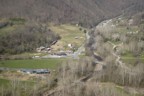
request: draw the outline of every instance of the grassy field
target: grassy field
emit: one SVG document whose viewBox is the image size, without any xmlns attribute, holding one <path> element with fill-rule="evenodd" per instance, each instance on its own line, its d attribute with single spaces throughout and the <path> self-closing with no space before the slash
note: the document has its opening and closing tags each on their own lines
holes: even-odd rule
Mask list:
<svg viewBox="0 0 144 96">
<path fill-rule="evenodd" d="M 15 85 L 18 89 L 17 91 L 21 91 L 20 94 L 22 92 L 21 96 L 27 96 L 27 92 L 26 94 L 23 90 L 24 90 L 24 87 L 28 89 L 24 91 L 28 92 L 29 91 L 34 87 L 35 83 L 36 82 L 26 81 L 17 81 L 14 83 L 13 84 L 11 80 L 9 80 L 0 78 L 0 96 L 2 93 L 2 91 L 7 92 L 7 93 L 11 91 L 9 90 L 13 90 L 10 88 L 15 88 L 11 86 Z M 2 94 L 2 96 L 3 96 L 3 95 Z"/>
<path fill-rule="evenodd" d="M 0 22 L 8 22 L 14 24 L 11 26 L 9 25 L 2 28 L 0 28 L 0 35 L 7 34 L 7 33 L 15 31 L 15 30 L 24 26 L 25 20 L 20 18 L 12 18 L 8 19 L 4 18 L 2 19 L 0 19 Z"/>
<path fill-rule="evenodd" d="M 142 53 L 137 57 L 133 56 L 135 55 L 130 52 L 127 52 L 121 56 L 123 62 L 128 63 L 126 64 L 134 65 L 138 63 L 140 63 L 144 64 L 144 52 L 140 52 Z"/>
<path fill-rule="evenodd" d="M 134 64 L 140 63 L 144 64 L 144 58 L 139 58 L 127 57 L 123 57 L 122 60 L 126 63 L 132 65 L 136 65 Z"/>
<path fill-rule="evenodd" d="M 143 63 L 144 65 L 144 55 L 143 54 L 139 57 L 134 57 L 133 54 L 128 52 L 129 53 L 127 53 L 122 56 L 122 60 L 126 63 L 132 65 L 134 65 L 138 63 Z"/>
<path fill-rule="evenodd" d="M 46 68 L 53 69 L 60 65 L 65 59 L 31 59 L 27 60 L 4 60 L 2 61 L 1 59 L 0 63 L 0 67 L 15 68 L 33 68 L 31 69 L 36 68 Z"/>
<path fill-rule="evenodd" d="M 85 39 L 85 35 L 84 32 L 79 29 L 80 27 L 68 24 L 57 25 L 49 24 L 49 28 L 53 31 L 60 35 L 61 36 L 61 40 L 60 40 L 53 46 L 51 47 L 54 48 L 56 50 L 64 50 L 68 49 L 68 44 L 71 44 L 75 46 L 75 47 L 79 47 L 83 44 Z M 83 27 L 82 29 L 84 29 Z"/>
<path fill-rule="evenodd" d="M 0 78 L 0 86 L 6 86 L 6 84 L 10 83 L 10 81 L 6 79 Z"/>
</svg>

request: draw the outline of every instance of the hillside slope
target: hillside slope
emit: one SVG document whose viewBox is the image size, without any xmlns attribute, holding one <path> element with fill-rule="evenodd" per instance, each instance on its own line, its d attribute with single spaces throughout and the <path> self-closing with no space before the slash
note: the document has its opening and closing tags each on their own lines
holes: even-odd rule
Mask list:
<svg viewBox="0 0 144 96">
<path fill-rule="evenodd" d="M 0 0 L 0 17 L 24 17 L 30 19 L 41 21 L 50 21 L 58 23 L 65 23 L 67 22 L 84 24 L 85 25 L 95 25 L 102 20 L 105 19 L 121 14 L 125 9 L 130 12 L 133 13 L 137 12 L 135 11 L 140 11 L 144 9 L 144 1 L 142 0 Z"/>
<path fill-rule="evenodd" d="M 60 71 L 55 71 L 58 73 L 57 78 L 56 76 L 57 80 L 55 83 L 54 88 L 53 87 L 50 89 L 46 90 L 42 90 L 40 94 L 43 94 L 43 96 L 59 96 L 57 95 L 66 96 L 144 96 L 144 61 L 143 57 L 144 49 L 144 21 L 143 23 L 144 17 L 144 13 L 138 13 L 140 14 L 132 15 L 131 18 L 119 16 L 119 17 L 104 21 L 100 23 L 96 26 L 95 30 L 91 30 L 90 36 L 89 43 L 87 46 L 92 52 L 93 57 L 91 56 L 81 58 L 78 63 L 76 63 L 72 62 L 72 61 L 65 64 L 61 67 Z M 139 19 L 139 23 L 134 22 L 130 24 L 129 22 L 133 20 L 134 21 L 138 21 L 135 19 Z M 125 61 L 130 61 L 128 62 Z"/>
</svg>

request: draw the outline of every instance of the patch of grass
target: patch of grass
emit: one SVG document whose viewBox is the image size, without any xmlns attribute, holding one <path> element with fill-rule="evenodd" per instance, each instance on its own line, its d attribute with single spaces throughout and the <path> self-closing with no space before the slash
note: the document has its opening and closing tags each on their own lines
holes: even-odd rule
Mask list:
<svg viewBox="0 0 144 96">
<path fill-rule="evenodd" d="M 27 60 L 4 60 L 2 61 L 1 59 L 0 63 L 0 67 L 15 68 L 30 68 L 34 69 L 39 68 L 46 68 L 53 69 L 60 65 L 65 59 L 31 59 Z"/>
<path fill-rule="evenodd" d="M 77 46 L 75 47 L 79 47 L 84 43 L 85 37 L 85 35 L 83 31 L 80 31 L 78 26 L 76 26 L 68 24 L 56 25 L 50 24 L 49 27 L 53 32 L 55 32 L 61 36 L 61 40 L 59 40 L 57 44 L 52 47 L 54 48 L 58 47 L 57 50 L 59 48 L 64 49 L 68 49 L 68 46 L 66 45 L 71 44 Z"/>
<path fill-rule="evenodd" d="M 27 81 L 16 81 L 15 83 L 15 87 L 16 87 L 19 89 L 16 91 L 21 91 L 20 94 L 21 92 L 21 96 L 27 96 L 27 92 L 31 90 L 34 86 L 36 83 L 37 82 Z M 0 78 L 0 88 L 2 92 L 3 89 L 5 93 L 6 92 L 12 91 L 12 90 L 14 87 L 12 87 L 13 83 L 12 85 L 12 80 L 11 80 Z M 24 86 L 27 90 L 26 91 L 22 91 L 24 90 Z M 3 93 L 0 93 L 0 95 L 1 94 Z M 38 81 L 38 83 L 39 83 L 39 82 Z"/>
<path fill-rule="evenodd" d="M 130 52 L 125 52 L 122 56 L 123 58 L 132 57 L 134 58 L 133 54 Z"/>
<path fill-rule="evenodd" d="M 10 18 L 10 22 L 14 24 L 24 24 L 26 20 L 22 18 Z"/>
<path fill-rule="evenodd" d="M 138 28 L 137 26 L 133 26 L 129 28 L 122 26 L 123 27 L 118 27 L 116 28 L 116 32 L 121 32 L 119 33 L 125 32 L 123 33 L 130 32 L 135 32 L 139 29 Z"/>
<path fill-rule="evenodd" d="M 139 58 L 129 57 L 125 57 L 121 59 L 123 60 L 121 61 L 123 61 L 128 64 L 133 65 L 133 66 L 139 63 L 143 63 L 144 65 L 144 58 Z"/>
<path fill-rule="evenodd" d="M 0 79 L 0 86 L 6 86 L 9 82 L 10 84 L 10 80 L 5 79 L 1 78 Z"/>
<path fill-rule="evenodd" d="M 26 52 L 24 53 L 19 54 L 11 55 L 6 56 L 7 58 L 15 60 L 13 59 L 29 59 L 33 57 L 34 56 L 41 56 L 39 57 L 47 55 L 47 53 L 34 53 L 30 52 L 32 53 L 28 52 L 30 53 Z"/>
<path fill-rule="evenodd" d="M 120 86 L 114 83 L 106 82 L 104 83 L 100 83 L 102 84 L 102 88 L 103 87 L 109 88 L 109 90 L 114 89 L 111 91 L 115 91 L 118 95 L 119 93 L 119 96 L 121 95 L 124 96 L 135 96 L 131 94 L 130 94 L 125 91 L 123 86 Z"/>
<path fill-rule="evenodd" d="M 13 32 L 17 30 L 18 29 L 22 28 L 23 26 L 24 25 L 20 25 L 16 24 L 18 25 L 8 26 L 0 29 L 0 35 L 5 35 L 6 33 L 6 35 L 10 33 L 11 32 Z"/>
<path fill-rule="evenodd" d="M 116 86 L 116 88 L 119 93 L 119 94 L 123 94 L 123 96 L 134 96 L 132 95 L 131 95 L 124 91 L 126 90 L 122 89 L 124 88 L 120 86 Z"/>
<path fill-rule="evenodd" d="M 5 27 L 0 29 L 0 35 L 3 34 L 14 31 L 15 30 L 18 28 L 22 27 L 25 22 L 25 19 L 19 18 L 12 18 L 8 19 L 4 18 L 0 20 L 2 22 L 3 21 L 7 22 L 5 21 L 9 22 L 9 25 Z M 11 24 L 13 25 L 10 25 Z"/>
<path fill-rule="evenodd" d="M 135 57 L 132 53 L 128 52 L 126 52 L 126 53 L 122 55 L 122 60 L 126 63 L 132 65 L 134 65 L 138 63 L 144 63 L 144 53 L 142 53 L 139 57 Z"/>
<path fill-rule="evenodd" d="M 0 35 L 10 32 L 14 31 L 16 28 L 15 27 L 17 26 L 6 26 L 8 27 L 1 28 L 0 31 Z"/>
</svg>

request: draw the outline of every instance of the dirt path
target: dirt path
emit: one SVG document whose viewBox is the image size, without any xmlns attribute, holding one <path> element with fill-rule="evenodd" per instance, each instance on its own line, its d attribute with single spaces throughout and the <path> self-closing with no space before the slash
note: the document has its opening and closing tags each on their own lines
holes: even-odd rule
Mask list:
<svg viewBox="0 0 144 96">
<path fill-rule="evenodd" d="M 117 44 L 117 45 L 109 41 L 107 42 L 112 45 L 113 51 L 112 50 L 112 55 L 116 57 L 116 64 L 121 68 L 132 75 L 133 75 L 136 73 L 133 71 L 132 70 L 130 67 L 126 66 L 126 64 L 121 60 L 121 56 L 117 54 L 117 49 L 118 47 L 122 47 L 123 45 L 123 43 L 119 44 Z M 102 22 L 96 26 L 96 29 L 100 31 L 104 31 L 107 30 L 108 27 L 108 30 L 111 26 L 109 25 L 112 25 L 112 19 L 108 20 L 106 20 Z M 101 62 L 97 65 L 101 66 L 98 68 L 97 69 L 97 70 L 101 70 L 102 66 L 103 66 Z"/>
<path fill-rule="evenodd" d="M 117 45 L 109 41 L 107 42 L 109 43 L 113 46 L 113 50 L 112 54 L 116 57 L 116 63 L 119 64 L 120 67 L 130 71 L 130 68 L 126 66 L 126 64 L 121 61 L 121 57 L 118 55 L 116 51 L 117 51 L 117 48 L 122 46 L 124 44 L 122 43 Z"/>
<path fill-rule="evenodd" d="M 131 68 L 127 66 L 126 65 L 121 59 L 121 57 L 117 54 L 116 50 L 118 50 L 116 48 L 120 47 L 124 44 L 123 43 L 116 45 L 109 41 L 107 42 L 109 43 L 113 46 L 113 50 L 112 54 L 116 57 L 116 65 L 117 63 L 119 67 L 127 73 L 129 73 L 131 75 L 136 75 L 137 73 L 137 71 L 136 71 Z"/>
<path fill-rule="evenodd" d="M 118 44 L 117 45 L 109 41 L 107 42 L 112 45 L 113 50 L 112 54 L 114 54 L 112 55 L 116 57 L 116 64 L 117 64 L 122 68 L 128 71 L 132 71 L 131 70 L 130 68 L 126 66 L 126 64 L 121 61 L 121 57 L 118 55 L 116 51 L 117 51 L 117 48 L 122 46 L 123 44 L 124 43 Z M 112 23 L 111 24 L 112 20 L 111 18 L 110 20 L 106 20 L 102 22 L 96 27 L 98 29 L 96 30 L 105 31 L 103 30 L 109 28 Z"/>
</svg>

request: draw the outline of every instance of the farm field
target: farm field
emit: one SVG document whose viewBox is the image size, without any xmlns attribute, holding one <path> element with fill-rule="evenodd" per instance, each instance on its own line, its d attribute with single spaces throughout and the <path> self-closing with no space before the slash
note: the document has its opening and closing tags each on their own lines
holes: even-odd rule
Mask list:
<svg viewBox="0 0 144 96">
<path fill-rule="evenodd" d="M 51 47 L 55 50 L 65 50 L 69 49 L 68 46 L 68 44 L 71 44 L 76 48 L 80 47 L 85 41 L 85 37 L 84 30 L 88 30 L 86 29 L 78 26 L 67 24 L 63 24 L 59 25 L 49 24 L 49 28 L 54 32 L 60 35 L 61 39 L 54 45 Z"/>
<path fill-rule="evenodd" d="M 44 68 L 53 69 L 60 65 L 64 60 L 65 62 L 65 59 L 29 59 L 27 60 L 1 60 L 0 63 L 0 67 L 13 68 L 26 68 L 35 69 Z"/>
</svg>

